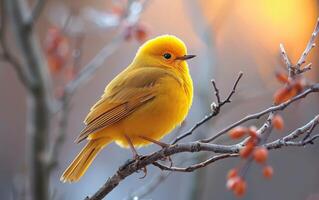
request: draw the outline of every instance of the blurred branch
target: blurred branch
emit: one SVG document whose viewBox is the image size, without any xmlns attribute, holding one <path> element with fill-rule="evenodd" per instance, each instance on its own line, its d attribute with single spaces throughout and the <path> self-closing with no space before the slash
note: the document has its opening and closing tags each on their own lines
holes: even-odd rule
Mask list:
<svg viewBox="0 0 319 200">
<path fill-rule="evenodd" d="M 31 12 L 30 18 L 28 24 L 32 27 L 39 17 L 45 5 L 46 1 L 47 0 L 37 0 Z"/>
<path fill-rule="evenodd" d="M 67 129 L 69 120 L 68 119 L 70 111 L 69 100 L 64 98 L 68 98 L 65 96 L 64 95 L 61 101 L 62 105 L 61 110 L 61 117 L 60 117 L 58 126 L 59 128 L 57 135 L 52 139 L 50 151 L 48 153 L 47 164 L 48 162 L 48 169 L 49 171 L 53 170 L 56 165 L 58 164 L 59 152 L 61 148 L 65 138 L 67 134 Z"/>
<path fill-rule="evenodd" d="M 79 73 L 77 77 L 74 80 L 67 84 L 65 91 L 66 93 L 70 95 L 75 92 L 78 88 L 90 79 L 101 66 L 103 66 L 104 61 L 114 53 L 118 48 L 125 40 L 125 33 L 119 33 L 116 37 L 112 39 L 110 43 L 109 43 L 104 47 L 102 49 Z M 138 1 L 130 1 L 123 15 L 126 17 L 122 19 L 122 23 L 120 23 L 119 27 L 123 22 L 125 23 L 129 23 L 129 25 L 133 26 L 138 23 L 140 16 L 140 15 L 143 10 L 145 5 L 146 5 L 147 1 L 140 2 Z"/>
<path fill-rule="evenodd" d="M 123 34 L 118 34 L 120 35 L 111 40 L 111 42 L 106 45 L 86 66 L 80 71 L 76 78 L 69 83 L 67 85 L 65 89 L 66 94 L 71 95 L 81 86 L 90 79 L 101 66 L 103 66 L 104 61 L 114 53 L 122 42 L 124 41 L 124 37 Z"/>
<path fill-rule="evenodd" d="M 28 76 L 28 73 L 25 68 L 24 69 L 20 63 L 19 63 L 17 58 L 11 53 L 8 47 L 6 38 L 7 26 L 7 15 L 10 14 L 6 12 L 6 5 L 4 0 L 2 0 L 1 3 L 1 18 L 0 37 L 0 43 L 1 47 L 0 60 L 7 62 L 12 66 L 17 74 L 18 77 L 23 85 L 24 86 L 29 90 L 32 88 L 33 84 L 31 77 Z"/>
<path fill-rule="evenodd" d="M 50 119 L 50 106 L 52 102 L 51 85 L 51 80 L 47 69 L 47 64 L 43 57 L 40 46 L 32 29 L 28 29 L 25 23 L 30 15 L 30 11 L 27 5 L 27 2 L 23 0 L 7 0 L 5 1 L 7 12 L 11 18 L 12 25 L 15 31 L 16 42 L 20 48 L 22 56 L 25 62 L 23 65 L 24 69 L 30 70 L 30 75 L 32 75 L 33 84 L 27 99 L 27 127 L 26 131 L 27 139 L 27 149 L 26 153 L 28 168 L 28 187 L 30 187 L 29 196 L 35 200 L 43 200 L 48 199 L 49 174 L 47 170 L 47 164 L 45 158 L 47 148 Z M 20 70 L 23 69 L 21 65 Z"/>
</svg>

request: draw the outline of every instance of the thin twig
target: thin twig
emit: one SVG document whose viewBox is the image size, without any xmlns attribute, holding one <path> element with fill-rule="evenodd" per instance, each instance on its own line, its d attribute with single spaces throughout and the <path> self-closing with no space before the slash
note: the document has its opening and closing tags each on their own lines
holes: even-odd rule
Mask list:
<svg viewBox="0 0 319 200">
<path fill-rule="evenodd" d="M 66 93 L 71 94 L 72 94 L 81 86 L 93 76 L 98 69 L 102 66 L 103 66 L 104 61 L 115 52 L 118 48 L 122 41 L 124 41 L 124 37 L 123 34 L 121 34 L 112 39 L 111 42 L 106 45 L 91 61 L 78 73 L 77 77 L 66 85 L 66 90 L 65 88 Z"/>
<path fill-rule="evenodd" d="M 283 44 L 280 44 L 280 49 L 282 57 L 287 67 L 288 72 L 289 76 L 288 74 L 289 77 L 294 76 L 295 71 L 293 66 L 292 65 L 290 60 L 287 54 Z"/>
<path fill-rule="evenodd" d="M 17 74 L 18 77 L 22 84 L 26 89 L 30 91 L 33 87 L 34 86 L 34 82 L 32 78 L 28 75 L 28 71 L 20 64 L 18 60 L 10 51 L 8 47 L 6 38 L 7 28 L 7 16 L 8 14 L 6 10 L 6 5 L 4 0 L 2 0 L 1 3 L 1 18 L 0 39 L 0 43 L 2 50 L 0 54 L 0 60 L 7 62 L 12 66 Z"/>
<path fill-rule="evenodd" d="M 102 66 L 103 66 L 104 61 L 115 52 L 123 41 L 125 41 L 125 34 L 123 33 L 119 33 L 116 37 L 112 39 L 110 43 L 105 46 L 84 68 L 80 71 L 78 75 L 74 80 L 67 84 L 66 89 L 65 91 L 70 94 L 74 93 L 80 86 L 90 79 L 95 72 Z M 132 26 L 136 25 L 139 21 L 140 15 L 144 8 L 147 3 L 147 1 L 140 2 L 136 1 L 132 0 L 134 1 L 129 1 L 129 3 L 123 16 L 125 16 L 122 20 L 119 25 L 123 23 L 128 23 Z M 136 10 L 133 10 L 132 5 L 136 9 L 137 5 L 132 3 L 139 3 L 140 9 Z"/>
<path fill-rule="evenodd" d="M 301 67 L 306 61 L 306 59 L 311 50 L 315 47 L 315 41 L 317 34 L 318 36 L 319 28 L 319 18 L 318 18 L 313 32 L 309 41 L 307 44 L 306 48 L 305 49 L 297 63 L 296 66 L 296 67 L 299 71 Z"/>
<path fill-rule="evenodd" d="M 293 145 L 294 142 L 292 142 L 291 141 L 298 138 L 299 136 L 304 134 L 305 133 L 309 134 L 308 133 L 313 131 L 315 127 L 319 124 L 319 115 L 318 115 L 313 118 L 313 119 L 303 126 L 295 130 L 286 136 L 280 139 L 274 141 L 266 145 L 270 149 L 279 147 L 282 145 Z M 287 143 L 289 140 L 291 143 Z M 299 141 L 302 142 L 302 141 L 303 140 Z"/>
<path fill-rule="evenodd" d="M 226 104 L 226 103 L 230 103 L 231 101 L 231 97 L 235 94 L 236 90 L 237 87 L 239 82 L 243 75 L 243 72 L 239 72 L 238 78 L 236 79 L 235 84 L 234 84 L 232 89 L 230 93 L 227 97 L 220 105 L 220 107 Z"/>
<path fill-rule="evenodd" d="M 212 84 L 215 91 L 215 95 L 219 104 L 212 106 L 212 112 L 207 115 L 193 126 L 191 129 L 179 136 L 172 142 L 172 144 L 176 144 L 179 141 L 193 134 L 193 132 L 207 121 L 219 114 L 221 107 L 225 105 L 226 103 L 230 103 L 231 102 L 231 98 L 234 94 L 238 85 L 239 82 L 243 75 L 243 74 L 244 73 L 240 72 L 236 80 L 230 93 L 224 101 L 221 101 L 220 98 L 219 91 L 216 85 L 215 81 L 212 81 Z"/>
<path fill-rule="evenodd" d="M 219 94 L 219 90 L 217 86 L 216 82 L 214 79 L 211 81 L 214 89 L 214 93 L 217 100 L 217 104 L 220 105 L 221 103 L 221 99 Z M 215 105 L 214 107 L 216 107 Z"/>
<path fill-rule="evenodd" d="M 312 86 L 303 92 L 289 100 L 285 102 L 275 106 L 270 107 L 262 111 L 252 114 L 248 115 L 236 122 L 230 125 L 218 132 L 213 136 L 209 138 L 201 140 L 201 142 L 208 143 L 206 142 L 211 142 L 213 141 L 222 135 L 223 135 L 229 131 L 237 126 L 242 124 L 246 122 L 254 119 L 258 119 L 263 116 L 269 113 L 276 111 L 285 109 L 286 107 L 295 102 L 301 99 L 306 97 L 308 94 L 316 92 L 319 92 L 319 83 Z"/>
<path fill-rule="evenodd" d="M 237 153 L 233 153 L 235 154 L 223 154 L 214 156 L 202 162 L 186 167 L 173 167 L 167 166 L 158 162 L 154 162 L 153 165 L 161 169 L 162 170 L 170 171 L 183 172 L 192 172 L 201 168 L 206 167 L 206 166 L 211 164 L 219 160 L 231 157 L 237 157 L 240 155 Z"/>
</svg>

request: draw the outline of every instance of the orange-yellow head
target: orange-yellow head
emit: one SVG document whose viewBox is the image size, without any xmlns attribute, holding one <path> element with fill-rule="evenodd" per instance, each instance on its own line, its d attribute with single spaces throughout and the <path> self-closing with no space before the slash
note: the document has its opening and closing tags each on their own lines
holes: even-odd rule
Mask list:
<svg viewBox="0 0 319 200">
<path fill-rule="evenodd" d="M 135 63 L 141 64 L 144 66 L 160 67 L 177 68 L 183 66 L 187 66 L 185 61 L 196 56 L 194 55 L 188 55 L 186 46 L 183 41 L 175 36 L 171 35 L 163 35 L 147 41 L 143 44 L 139 49 L 134 60 Z"/>
</svg>

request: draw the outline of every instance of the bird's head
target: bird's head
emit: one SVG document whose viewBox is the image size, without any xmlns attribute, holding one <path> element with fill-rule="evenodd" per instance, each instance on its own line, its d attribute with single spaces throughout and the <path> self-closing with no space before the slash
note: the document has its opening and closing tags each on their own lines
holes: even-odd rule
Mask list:
<svg viewBox="0 0 319 200">
<path fill-rule="evenodd" d="M 175 36 L 171 35 L 163 35 L 147 41 L 143 44 L 138 51 L 136 55 L 135 60 L 137 62 L 147 66 L 170 67 L 177 68 L 175 67 L 187 66 L 185 61 L 196 56 L 187 54 L 187 49 L 183 41 Z"/>
</svg>

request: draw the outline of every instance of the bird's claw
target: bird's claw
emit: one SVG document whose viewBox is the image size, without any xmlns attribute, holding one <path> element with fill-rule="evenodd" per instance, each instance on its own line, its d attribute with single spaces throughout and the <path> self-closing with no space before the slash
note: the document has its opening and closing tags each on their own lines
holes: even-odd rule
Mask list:
<svg viewBox="0 0 319 200">
<path fill-rule="evenodd" d="M 168 156 L 161 159 L 163 161 L 167 161 L 168 160 L 170 164 L 169 166 L 172 167 L 173 166 L 173 162 L 170 156 Z"/>
<path fill-rule="evenodd" d="M 138 162 L 142 160 L 143 156 L 138 155 L 140 154 L 135 154 L 134 156 L 134 160 Z M 147 169 L 145 165 L 142 169 L 142 170 L 144 173 L 145 174 L 141 177 L 138 178 L 141 179 L 142 179 L 146 177 L 147 175 Z"/>
</svg>

